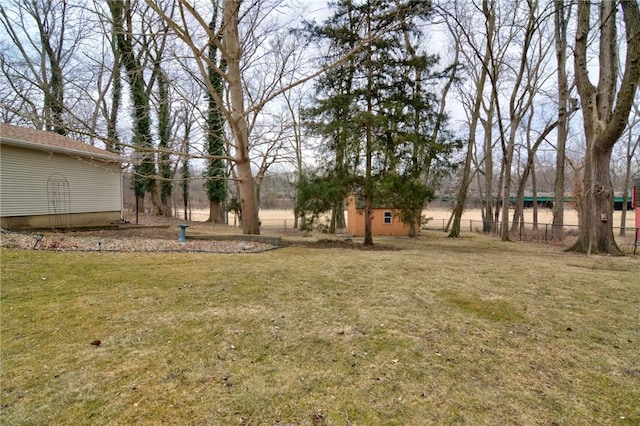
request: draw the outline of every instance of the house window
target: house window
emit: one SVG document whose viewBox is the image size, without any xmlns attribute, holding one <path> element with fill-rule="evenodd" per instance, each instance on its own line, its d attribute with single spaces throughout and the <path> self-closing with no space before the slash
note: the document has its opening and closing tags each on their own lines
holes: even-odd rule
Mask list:
<svg viewBox="0 0 640 426">
<path fill-rule="evenodd" d="M 392 224 L 392 212 L 390 211 L 385 211 L 384 214 L 383 219 L 383 223 L 386 224 Z"/>
</svg>

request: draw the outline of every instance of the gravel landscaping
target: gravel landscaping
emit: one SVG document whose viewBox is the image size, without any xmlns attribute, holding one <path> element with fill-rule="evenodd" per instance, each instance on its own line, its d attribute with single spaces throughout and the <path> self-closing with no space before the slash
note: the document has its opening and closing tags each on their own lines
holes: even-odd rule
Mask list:
<svg viewBox="0 0 640 426">
<path fill-rule="evenodd" d="M 112 229 L 68 232 L 38 231 L 15 232 L 2 229 L 0 234 L 2 247 L 13 249 L 71 251 L 120 252 L 200 252 L 223 253 L 257 253 L 277 248 L 277 246 L 261 242 L 252 241 L 224 240 L 214 240 L 200 239 L 181 242 L 177 240 L 179 232 L 176 220 L 144 216 L 139 222 L 147 227 L 125 226 L 119 229 Z M 192 230 L 201 230 L 206 227 L 207 231 L 213 233 L 215 229 L 213 225 L 196 222 L 187 222 Z"/>
<path fill-rule="evenodd" d="M 43 234 L 10 232 L 2 231 L 2 247 L 14 249 L 71 251 L 90 251 L 129 252 L 200 252 L 225 253 L 254 253 L 274 249 L 272 245 L 256 242 L 234 241 L 188 241 L 182 243 L 175 240 L 134 237 L 122 238 L 91 236 L 79 236 L 60 233 L 49 233 Z"/>
</svg>

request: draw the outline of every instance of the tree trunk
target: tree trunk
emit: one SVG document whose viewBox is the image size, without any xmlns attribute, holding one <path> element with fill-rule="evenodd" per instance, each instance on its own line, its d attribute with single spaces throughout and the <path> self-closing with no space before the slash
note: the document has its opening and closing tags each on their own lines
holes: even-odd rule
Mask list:
<svg viewBox="0 0 640 426">
<path fill-rule="evenodd" d="M 523 173 L 518 184 L 516 192 L 516 196 L 515 207 L 511 227 L 511 231 L 514 232 L 517 230 L 518 225 L 522 225 L 524 221 L 524 195 L 527 181 L 529 177 L 530 171 L 532 170 L 529 166 L 529 161 L 533 162 L 532 156 L 528 156 L 527 164 L 524 168 Z"/>
<path fill-rule="evenodd" d="M 332 208 L 328 233 L 335 235 L 336 229 L 341 229 L 345 228 L 344 204 L 342 200 L 336 200 L 333 209 Z"/>
<path fill-rule="evenodd" d="M 532 199 L 533 219 L 533 229 L 536 230 L 538 229 L 538 198 L 537 181 L 536 170 L 534 166 L 531 170 Z"/>
<path fill-rule="evenodd" d="M 502 203 L 501 207 L 502 213 L 500 231 L 500 236 L 502 241 L 510 241 L 509 219 L 510 195 L 512 179 L 511 175 L 514 147 L 515 142 L 510 138 L 509 144 L 506 151 L 503 152 L 502 167 Z"/>
<path fill-rule="evenodd" d="M 168 77 L 164 71 L 160 66 L 161 54 L 161 50 L 157 52 L 158 60 L 154 68 L 154 72 L 156 76 L 158 104 L 157 118 L 158 124 L 158 136 L 159 140 L 158 145 L 161 151 L 157 154 L 160 179 L 158 183 L 159 187 L 159 193 L 162 215 L 169 217 L 173 217 L 173 209 L 171 203 L 171 198 L 173 191 L 173 177 L 171 157 L 168 151 L 172 137 L 171 130 L 172 121 L 171 106 L 169 91 L 170 82 Z"/>
<path fill-rule="evenodd" d="M 57 43 L 57 46 L 52 46 L 52 38 L 54 30 L 49 22 L 48 16 L 34 16 L 38 27 L 42 50 L 49 64 L 49 68 L 48 85 L 45 85 L 44 98 L 45 114 L 47 114 L 46 130 L 52 131 L 62 135 L 67 135 L 67 129 L 64 122 L 63 115 L 65 110 L 64 101 L 64 78 L 61 60 L 63 56 L 62 47 L 62 42 Z M 66 18 L 66 2 L 62 6 L 60 27 L 63 33 L 58 36 L 63 39 Z"/>
<path fill-rule="evenodd" d="M 606 152 L 589 152 L 585 161 L 584 178 L 584 184 L 585 190 L 583 194 L 582 207 L 579 213 L 580 227 L 578 239 L 570 250 L 586 253 L 599 253 L 622 254 L 615 241 L 612 225 L 614 191 L 610 176 L 610 170 L 609 166 L 612 152 L 611 148 Z"/>
<path fill-rule="evenodd" d="M 447 225 L 447 229 L 451 226 L 448 238 L 456 238 L 460 237 L 461 227 L 461 218 L 466 206 L 466 201 L 469 187 L 471 183 L 471 168 L 476 140 L 476 133 L 482 101 L 482 95 L 487 77 L 486 66 L 491 51 L 487 42 L 484 60 L 485 66 L 482 67 L 481 73 L 476 85 L 476 95 L 473 113 L 471 116 L 471 122 L 469 128 L 469 134 L 461 184 L 449 224 Z M 454 66 L 457 66 L 458 57 L 461 47 L 458 36 L 454 35 L 456 38 L 456 53 Z M 456 73 L 455 68 L 452 73 L 452 78 Z M 451 78 L 448 83 L 452 82 Z"/>
<path fill-rule="evenodd" d="M 189 210 L 189 196 L 188 185 L 185 185 L 181 188 L 183 188 L 183 200 L 184 220 L 186 221 L 190 219 Z"/>
<path fill-rule="evenodd" d="M 300 111 L 301 95 L 297 100 L 297 108 L 294 108 L 290 92 L 282 93 L 291 117 L 294 136 L 293 144 L 295 159 L 296 170 L 295 171 L 297 182 L 300 182 L 303 178 L 303 160 L 302 137 L 300 118 Z M 297 205 L 298 193 L 297 195 L 297 188 L 294 197 L 294 220 L 293 229 L 301 229 L 300 222 L 301 217 L 298 210 Z"/>
<path fill-rule="evenodd" d="M 161 201 L 160 197 L 160 193 L 158 188 L 157 181 L 156 182 L 152 182 L 151 189 L 149 193 L 153 208 L 152 209 L 152 214 L 158 216 L 164 215 L 164 207 Z"/>
<path fill-rule="evenodd" d="M 240 4 L 240 0 L 223 0 L 223 41 L 225 48 L 224 53 L 228 68 L 227 75 L 228 90 L 231 103 L 231 107 L 229 124 L 232 130 L 235 152 L 236 169 L 239 181 L 238 185 L 242 215 L 243 234 L 260 234 L 259 224 L 258 209 L 249 154 L 249 132 L 245 114 L 240 62 L 242 54 L 238 26 L 238 13 Z"/>
<path fill-rule="evenodd" d="M 554 185 L 554 197 L 552 231 L 552 238 L 559 241 L 564 238 L 564 206 L 565 184 L 565 159 L 566 143 L 568 132 L 568 121 L 569 91 L 567 74 L 566 70 L 567 50 L 567 32 L 568 18 L 570 14 L 570 6 L 565 6 L 564 0 L 556 0 L 554 12 L 556 54 L 557 61 L 558 101 L 558 125 L 556 151 L 556 173 Z"/>
<path fill-rule="evenodd" d="M 140 62 L 140 57 L 133 51 L 132 12 L 130 2 L 123 2 L 111 0 L 108 3 L 113 19 L 113 30 L 117 40 L 117 44 L 130 88 L 131 99 L 133 110 L 133 131 L 132 144 L 137 152 L 142 155 L 142 161 L 138 168 L 138 182 L 141 186 L 142 191 L 151 193 L 151 198 L 154 208 L 154 215 L 161 211 L 156 182 L 155 158 L 153 154 L 153 139 L 151 131 L 151 119 L 149 99 L 145 81 L 144 68 Z"/>
<path fill-rule="evenodd" d="M 372 94 L 373 80 L 372 49 L 370 45 L 367 48 L 367 58 L 366 62 L 367 70 L 367 91 L 366 95 L 367 109 L 366 137 L 365 158 L 365 162 L 364 203 L 365 225 L 364 246 L 373 246 L 371 213 L 372 211 L 372 195 L 373 191 L 372 172 L 373 128 L 372 117 L 373 105 Z M 367 28 L 367 37 L 371 32 L 371 9 L 368 7 L 366 16 Z"/>
<path fill-rule="evenodd" d="M 338 229 L 342 229 L 346 228 L 346 220 L 344 212 L 344 203 L 342 200 L 339 204 L 340 208 L 337 213 L 336 218 L 336 228 Z"/>
<path fill-rule="evenodd" d="M 535 93 L 532 87 L 536 79 L 536 67 L 532 67 L 528 59 L 534 36 L 538 26 L 537 19 L 537 5 L 533 2 L 528 2 L 529 12 L 528 21 L 525 26 L 522 43 L 522 49 L 520 53 L 520 61 L 509 103 L 510 132 L 506 146 L 504 138 L 505 133 L 503 129 L 499 105 L 497 101 L 498 124 L 502 143 L 503 159 L 503 172 L 502 217 L 501 238 L 503 242 L 509 240 L 509 202 L 511 193 L 512 175 L 512 167 L 517 129 L 520 125 L 526 113 L 531 109 Z M 493 90 L 497 89 L 495 80 L 493 83 Z"/>
<path fill-rule="evenodd" d="M 524 222 L 524 195 L 527 181 L 530 175 L 533 192 L 534 224 L 534 229 L 537 229 L 537 191 L 535 177 L 535 169 L 534 164 L 538 149 L 548 136 L 558 124 L 558 121 L 546 125 L 545 128 L 532 145 L 529 136 L 527 136 L 527 160 L 522 173 L 518 186 L 516 197 L 516 207 L 512 224 L 512 231 L 515 231 L 518 221 Z M 527 127 L 527 135 L 531 134 L 532 117 L 534 116 L 532 111 Z"/>
<path fill-rule="evenodd" d="M 117 129 L 118 115 L 120 109 L 122 97 L 121 64 L 121 54 L 116 41 L 111 41 L 111 44 L 114 60 L 111 77 L 112 81 L 111 102 L 111 109 L 108 114 L 106 126 L 107 126 L 107 137 L 106 148 L 108 151 L 120 153 L 123 149 L 120 145 Z M 116 38 L 115 27 L 112 31 L 112 38 Z"/>
<path fill-rule="evenodd" d="M 209 206 L 209 216 L 206 222 L 219 223 L 224 223 L 224 218 L 223 214 L 222 203 L 218 201 L 211 201 L 210 199 Z"/>
<path fill-rule="evenodd" d="M 330 234 L 335 234 L 336 227 L 336 223 L 337 209 L 335 206 L 331 211 L 331 213 L 328 230 L 326 231 Z"/>
<path fill-rule="evenodd" d="M 496 232 L 495 225 L 498 220 L 494 220 L 494 197 L 493 185 L 494 173 L 493 150 L 493 123 L 495 107 L 495 99 L 492 92 L 486 119 L 483 123 L 485 133 L 484 138 L 484 168 L 485 194 L 484 207 L 483 232 Z"/>
<path fill-rule="evenodd" d="M 226 223 L 226 218 L 224 212 L 221 208 L 226 200 L 227 194 L 227 175 L 224 161 L 221 157 L 226 154 L 225 146 L 226 138 L 224 126 L 224 116 L 221 106 L 224 95 L 224 82 L 222 74 L 226 69 L 226 64 L 224 60 L 218 61 L 219 40 L 220 36 L 217 30 L 218 26 L 218 16 L 219 4 L 217 0 L 212 3 L 213 12 L 209 27 L 211 41 L 208 48 L 207 76 L 210 90 L 215 92 L 207 92 L 208 109 L 206 114 L 207 132 L 207 143 L 206 148 L 207 154 L 211 156 L 207 162 L 207 168 L 205 174 L 207 178 L 205 185 L 210 207 L 208 222 L 219 223 Z"/>
<path fill-rule="evenodd" d="M 372 211 L 371 206 L 371 200 L 369 196 L 365 195 L 364 200 L 365 229 L 364 242 L 364 246 L 373 246 L 372 230 L 371 211 Z"/>
<path fill-rule="evenodd" d="M 145 213 L 145 199 L 144 192 L 140 194 L 142 195 L 136 195 L 136 204 L 137 212 L 140 213 Z"/>
<path fill-rule="evenodd" d="M 475 137 L 471 132 L 467 148 L 467 152 L 465 158 L 463 173 L 463 177 L 460 190 L 453 210 L 453 220 L 448 237 L 452 238 L 456 238 L 460 237 L 461 227 L 461 219 L 466 203 L 466 199 L 471 181 L 471 162 L 473 155 L 473 148 L 475 144 Z"/>
<path fill-rule="evenodd" d="M 614 238 L 612 217 L 613 211 L 613 188 L 610 176 L 610 161 L 613 148 L 625 129 L 640 77 L 640 7 L 636 0 L 620 1 L 624 15 L 627 41 L 625 67 L 619 87 L 617 81 L 619 75 L 617 54 L 619 50 L 615 20 L 616 6 L 613 2 L 602 2 L 600 9 L 601 26 L 599 64 L 599 80 L 596 88 L 589 79 L 587 53 L 590 29 L 590 2 L 578 2 L 578 25 L 576 33 L 576 45 L 574 51 L 576 82 L 581 101 L 585 133 L 586 153 L 583 182 L 584 191 L 580 216 L 580 228 L 578 240 L 569 250 L 586 253 L 622 254 Z"/>
<path fill-rule="evenodd" d="M 417 235 L 416 222 L 415 220 L 408 224 L 408 236 L 412 238 L 416 237 Z"/>
<path fill-rule="evenodd" d="M 243 234 L 251 234 L 260 235 L 260 228 L 257 201 L 255 197 L 255 187 L 252 174 L 250 161 L 247 158 L 246 161 L 236 161 L 236 167 L 239 181 L 238 185 L 242 215 L 242 222 Z"/>
<path fill-rule="evenodd" d="M 373 191 L 372 172 L 372 135 L 371 124 L 369 121 L 366 131 L 366 152 L 365 154 L 366 158 L 364 192 L 364 203 L 365 225 L 364 246 L 373 246 L 372 223 L 372 195 Z M 371 100 L 369 97 L 368 102 L 369 111 L 371 108 Z"/>
<path fill-rule="evenodd" d="M 502 209 L 503 201 L 502 195 L 504 175 L 505 175 L 503 166 L 500 171 L 498 182 L 498 191 L 495 198 L 495 209 L 493 219 L 493 224 L 494 230 L 497 234 L 501 235 L 502 228 L 500 222 L 500 214 Z"/>
</svg>

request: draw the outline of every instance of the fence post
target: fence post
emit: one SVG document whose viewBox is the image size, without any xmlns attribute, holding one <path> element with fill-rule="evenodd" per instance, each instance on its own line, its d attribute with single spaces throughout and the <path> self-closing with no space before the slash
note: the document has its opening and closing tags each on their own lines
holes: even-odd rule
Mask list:
<svg viewBox="0 0 640 426">
<path fill-rule="evenodd" d="M 469 220 L 470 224 L 470 232 L 473 232 L 472 224 L 472 220 L 471 219 Z"/>
</svg>

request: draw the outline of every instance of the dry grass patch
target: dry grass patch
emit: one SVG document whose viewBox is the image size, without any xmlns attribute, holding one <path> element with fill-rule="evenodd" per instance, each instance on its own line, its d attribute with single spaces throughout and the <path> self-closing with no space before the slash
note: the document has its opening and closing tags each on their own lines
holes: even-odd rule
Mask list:
<svg viewBox="0 0 640 426">
<path fill-rule="evenodd" d="M 563 253 L 554 247 L 500 242 L 479 235 L 452 241 L 432 232 L 417 239 L 377 239 L 396 250 L 348 250 L 337 248 L 290 247 L 260 254 L 194 254 L 68 253 L 2 250 L 2 365 L 1 416 L 3 424 L 296 424 L 413 425 L 436 424 L 640 424 L 640 328 L 640 265 L 637 258 L 586 257 Z M 89 344 L 100 338 L 100 347 Z"/>
</svg>

